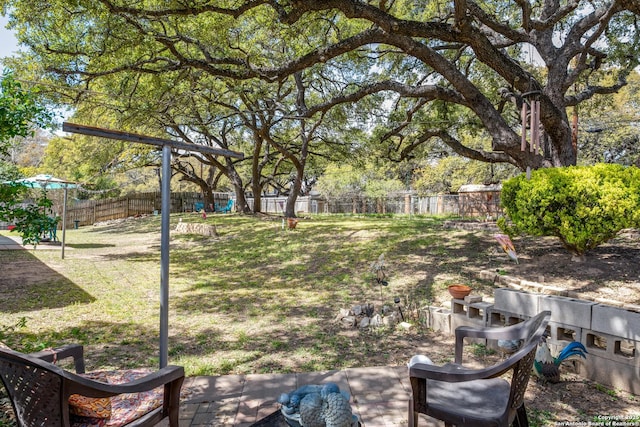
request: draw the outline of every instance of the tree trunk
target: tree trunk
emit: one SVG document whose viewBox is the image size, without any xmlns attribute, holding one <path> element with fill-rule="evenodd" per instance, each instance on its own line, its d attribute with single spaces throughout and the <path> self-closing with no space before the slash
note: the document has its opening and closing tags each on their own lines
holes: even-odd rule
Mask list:
<svg viewBox="0 0 640 427">
<path fill-rule="evenodd" d="M 203 198 L 204 206 L 205 211 L 213 211 L 215 206 L 215 201 L 212 188 L 210 186 L 206 185 L 202 186 L 201 184 L 201 190 L 203 194 Z"/>
<path fill-rule="evenodd" d="M 295 218 L 296 216 L 295 208 L 298 195 L 299 195 L 301 187 L 303 171 L 298 170 L 292 187 L 287 197 L 285 209 L 285 217 L 290 218 Z"/>
<path fill-rule="evenodd" d="M 261 202 L 261 194 L 262 190 L 261 177 L 261 173 L 260 156 L 262 148 L 262 139 L 254 131 L 254 145 L 252 165 L 252 176 L 251 187 L 254 201 L 253 206 L 252 213 L 258 213 L 262 211 Z"/>
<path fill-rule="evenodd" d="M 227 158 L 226 160 L 227 164 L 227 168 L 229 171 L 228 177 L 230 181 L 233 186 L 236 196 L 236 200 L 235 207 L 236 211 L 247 214 L 252 212 L 247 202 L 243 184 L 242 179 L 233 166 L 231 159 Z"/>
<path fill-rule="evenodd" d="M 262 211 L 261 202 L 261 189 L 256 190 L 256 188 L 252 186 L 253 190 L 253 207 L 252 212 L 254 213 L 258 213 Z"/>
<path fill-rule="evenodd" d="M 244 190 L 242 186 L 238 186 L 234 185 L 234 189 L 236 196 L 236 200 L 235 207 L 236 211 L 243 213 L 251 213 L 246 198 Z"/>
<path fill-rule="evenodd" d="M 256 184 L 256 179 L 254 175 L 251 186 L 252 191 L 253 195 L 253 202 L 252 213 L 258 213 L 262 211 L 261 197 L 262 189 L 262 185 L 259 181 L 259 175 Z"/>
</svg>

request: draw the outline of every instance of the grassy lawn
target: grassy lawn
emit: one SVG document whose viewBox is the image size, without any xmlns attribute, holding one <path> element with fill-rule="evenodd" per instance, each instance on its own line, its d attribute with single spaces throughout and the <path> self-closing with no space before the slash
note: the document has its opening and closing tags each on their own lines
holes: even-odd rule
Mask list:
<svg viewBox="0 0 640 427">
<path fill-rule="evenodd" d="M 453 340 L 419 324 L 419 308 L 429 305 L 449 306 L 448 284 L 469 283 L 477 294 L 492 297 L 494 284 L 477 280 L 479 270 L 502 271 L 512 265 L 489 231 L 443 229 L 444 218 L 323 216 L 302 219 L 294 231 L 282 230 L 281 218 L 265 216 L 210 215 L 206 220 L 195 214 L 172 215 L 172 231 L 179 221 L 215 223 L 219 236 L 212 238 L 171 232 L 169 363 L 185 366 L 187 376 L 239 373 L 279 373 L 316 371 L 351 367 L 404 365 L 413 354 L 428 354 L 438 365 L 453 359 Z M 67 231 L 67 250 L 62 261 L 59 248 L 18 251 L 0 251 L 0 340 L 19 350 L 27 352 L 71 342 L 84 343 L 88 370 L 158 365 L 160 262 L 160 217 L 152 216 Z M 599 414 L 637 414 L 637 397 L 566 373 L 559 385 L 530 381 L 526 399 L 532 426 L 554 425 L 565 420 L 584 420 Z M 384 327 L 370 331 L 345 328 L 334 321 L 339 309 L 365 303 L 393 305 L 398 296 L 405 317 L 413 326 L 408 329 Z M 485 365 L 495 362 L 500 356 L 481 345 L 468 345 L 464 360 Z M 389 285 L 382 288 L 377 284 L 370 265 L 384 252 Z M 541 239 L 518 242 L 518 246 L 540 256 L 547 247 Z M 2 427 L 2 398 L 0 394 L 0 423 Z"/>
<path fill-rule="evenodd" d="M 280 218 L 262 216 L 210 215 L 206 220 L 195 214 L 172 215 L 172 231 L 179 220 L 215 224 L 219 235 L 216 239 L 172 232 L 170 256 L 170 312 L 169 363 L 184 365 L 188 376 L 236 373 L 299 372 L 361 366 L 404 364 L 415 351 L 440 339 L 418 324 L 418 309 L 428 304 L 447 304 L 446 285 L 463 282 L 489 294 L 492 285 L 476 282 L 474 271 L 507 262 L 505 257 L 497 253 L 490 233 L 442 229 L 442 218 L 319 216 L 301 220 L 295 231 L 283 230 Z M 67 231 L 65 260 L 60 259 L 59 250 L 0 251 L 0 262 L 6 272 L 0 279 L 0 333 L 7 344 L 26 352 L 71 342 L 84 343 L 89 369 L 112 367 L 157 366 L 160 271 L 160 216 L 148 217 Z M 394 297 L 401 297 L 404 316 L 414 325 L 411 329 L 383 328 L 372 332 L 345 329 L 333 321 L 339 309 L 362 303 L 394 305 Z M 384 252 L 389 286 L 380 288 L 369 266 Z"/>
</svg>

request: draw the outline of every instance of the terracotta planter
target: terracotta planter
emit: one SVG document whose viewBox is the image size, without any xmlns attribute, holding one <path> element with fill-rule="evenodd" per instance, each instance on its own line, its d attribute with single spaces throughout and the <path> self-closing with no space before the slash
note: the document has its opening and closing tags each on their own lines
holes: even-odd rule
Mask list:
<svg viewBox="0 0 640 427">
<path fill-rule="evenodd" d="M 469 286 L 461 284 L 459 284 L 449 285 L 448 290 L 452 297 L 456 299 L 464 299 L 464 297 L 470 294 L 472 290 Z"/>
</svg>

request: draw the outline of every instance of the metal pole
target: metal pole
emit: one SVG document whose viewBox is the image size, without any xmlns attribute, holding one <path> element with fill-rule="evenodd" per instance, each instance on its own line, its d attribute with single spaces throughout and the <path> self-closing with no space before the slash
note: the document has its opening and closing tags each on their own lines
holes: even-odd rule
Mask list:
<svg viewBox="0 0 640 427">
<path fill-rule="evenodd" d="M 162 165 L 161 206 L 161 271 L 160 278 L 161 282 L 160 297 L 160 355 L 159 360 L 161 369 L 167 366 L 168 362 L 168 327 L 169 293 L 169 242 L 170 202 L 170 192 L 171 170 L 170 166 L 171 158 L 171 148 L 168 144 L 163 146 Z"/>
<path fill-rule="evenodd" d="M 65 252 L 65 248 L 66 226 L 66 218 L 67 198 L 68 188 L 65 184 L 64 190 L 63 205 L 62 229 L 62 235 L 61 254 L 61 258 L 64 259 Z"/>
</svg>

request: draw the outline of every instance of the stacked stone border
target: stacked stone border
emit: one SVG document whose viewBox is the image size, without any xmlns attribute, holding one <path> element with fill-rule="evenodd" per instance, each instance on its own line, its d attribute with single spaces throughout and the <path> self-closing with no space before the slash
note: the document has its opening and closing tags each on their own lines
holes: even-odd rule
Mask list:
<svg viewBox="0 0 640 427">
<path fill-rule="evenodd" d="M 575 294 L 569 291 L 482 270 L 479 277 L 503 286 L 494 290 L 494 302 L 480 301 L 472 295 L 463 299 L 451 299 L 451 309 L 430 306 L 422 309 L 422 318 L 431 329 L 450 335 L 460 326 L 495 327 L 510 325 L 524 320 L 544 310 L 550 310 L 552 314 L 548 329 L 549 337 L 547 341 L 554 355 L 571 341 L 581 342 L 588 350 L 588 358 L 573 363 L 575 371 L 583 377 L 611 387 L 640 395 L 640 306 L 603 299 L 592 301 L 577 298 Z M 497 349 L 495 342 L 475 340 L 492 348 Z"/>
</svg>

